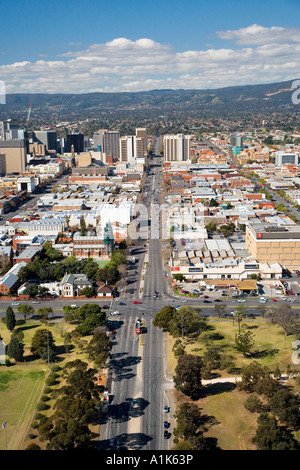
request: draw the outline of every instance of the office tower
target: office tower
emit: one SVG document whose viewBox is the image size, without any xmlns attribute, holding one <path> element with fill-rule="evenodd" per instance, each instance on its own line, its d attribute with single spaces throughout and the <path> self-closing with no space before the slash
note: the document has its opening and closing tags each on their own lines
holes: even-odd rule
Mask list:
<svg viewBox="0 0 300 470">
<path fill-rule="evenodd" d="M 290 153 L 282 151 L 277 151 L 275 155 L 275 165 L 278 166 L 282 166 L 286 164 L 291 164 L 298 165 L 298 159 L 299 161 L 298 155 L 294 153 Z"/>
<path fill-rule="evenodd" d="M 119 161 L 124 162 L 131 164 L 135 164 L 137 158 L 144 158 L 144 141 L 142 137 L 130 136 L 124 136 L 119 139 Z"/>
<path fill-rule="evenodd" d="M 0 140 L 4 141 L 5 140 L 11 140 L 18 139 L 19 137 L 19 123 L 16 119 L 7 119 L 3 121 L 0 121 Z M 20 136 L 22 138 L 24 138 L 24 135 Z M 21 135 L 23 133 L 23 134 L 25 133 L 21 131 Z"/>
<path fill-rule="evenodd" d="M 0 173 L 1 175 L 5 175 L 6 173 L 6 158 L 5 153 L 0 153 Z"/>
<path fill-rule="evenodd" d="M 243 137 L 239 134 L 232 134 L 230 137 L 230 143 L 231 147 L 243 148 Z"/>
<path fill-rule="evenodd" d="M 55 131 L 34 131 L 34 139 L 38 144 L 42 144 L 45 145 L 47 151 L 57 151 L 57 132 Z"/>
<path fill-rule="evenodd" d="M 143 139 L 143 150 L 145 156 L 147 153 L 147 132 L 146 128 L 136 128 L 136 137 L 139 137 Z"/>
<path fill-rule="evenodd" d="M 6 174 L 15 173 L 20 173 L 25 171 L 26 167 L 26 142 L 23 138 L 22 140 L 0 141 L 0 153 L 5 153 L 6 169 Z"/>
<path fill-rule="evenodd" d="M 114 157 L 117 161 L 119 158 L 119 146 L 120 132 L 114 131 L 103 130 L 103 131 L 98 132 L 93 135 L 94 145 L 98 151 Z"/>
<path fill-rule="evenodd" d="M 176 135 L 164 135 L 164 158 L 165 162 L 180 161 L 191 161 L 190 150 L 190 145 L 191 135 L 178 134 Z"/>
<path fill-rule="evenodd" d="M 76 133 L 72 134 L 68 134 L 66 137 L 66 152 L 71 154 L 72 150 L 72 145 L 75 153 L 79 153 L 84 151 L 84 135 L 79 133 Z"/>
</svg>

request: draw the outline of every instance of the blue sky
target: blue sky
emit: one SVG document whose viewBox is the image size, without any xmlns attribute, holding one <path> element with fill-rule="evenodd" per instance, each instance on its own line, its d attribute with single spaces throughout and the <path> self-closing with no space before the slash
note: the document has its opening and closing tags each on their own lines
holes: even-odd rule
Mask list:
<svg viewBox="0 0 300 470">
<path fill-rule="evenodd" d="M 136 91 L 157 88 L 214 88 L 239 84 L 265 83 L 298 78 L 298 71 L 300 39 L 300 2 L 293 0 L 285 1 L 253 0 L 249 1 L 223 0 L 199 1 L 157 0 L 147 1 L 127 0 L 103 1 L 99 0 L 73 1 L 15 0 L 11 2 L 0 2 L 0 80 L 5 81 L 7 92 L 35 92 Z"/>
</svg>

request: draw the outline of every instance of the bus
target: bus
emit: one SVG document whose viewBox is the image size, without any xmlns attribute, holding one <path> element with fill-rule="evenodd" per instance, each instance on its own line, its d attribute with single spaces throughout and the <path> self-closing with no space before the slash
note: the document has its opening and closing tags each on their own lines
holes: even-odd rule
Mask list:
<svg viewBox="0 0 300 470">
<path fill-rule="evenodd" d="M 135 330 L 136 334 L 140 334 L 141 330 L 141 320 L 139 319 L 136 320 Z"/>
</svg>

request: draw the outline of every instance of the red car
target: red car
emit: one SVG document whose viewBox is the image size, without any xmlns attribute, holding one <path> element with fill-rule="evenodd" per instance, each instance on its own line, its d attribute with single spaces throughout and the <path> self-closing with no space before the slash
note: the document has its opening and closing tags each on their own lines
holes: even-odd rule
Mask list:
<svg viewBox="0 0 300 470">
<path fill-rule="evenodd" d="M 277 302 L 278 300 L 273 298 L 272 300 L 273 302 Z"/>
<path fill-rule="evenodd" d="M 140 304 L 143 302 L 135 300 L 132 302 L 135 304 Z"/>
</svg>

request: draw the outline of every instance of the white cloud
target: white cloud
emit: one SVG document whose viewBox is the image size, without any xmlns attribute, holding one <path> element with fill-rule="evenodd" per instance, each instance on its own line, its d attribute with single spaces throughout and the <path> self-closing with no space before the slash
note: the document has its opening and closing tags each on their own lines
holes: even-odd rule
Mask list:
<svg viewBox="0 0 300 470">
<path fill-rule="evenodd" d="M 218 35 L 225 40 L 232 39 L 242 46 L 214 49 L 210 46 L 205 50 L 187 50 L 183 52 L 176 52 L 172 46 L 158 43 L 148 38 L 141 38 L 134 41 L 123 37 L 101 44 L 93 44 L 83 51 L 68 51 L 56 60 L 40 59 L 34 62 L 24 61 L 0 66 L 0 79 L 6 83 L 7 93 L 29 92 L 60 93 L 100 91 L 110 92 L 119 91 L 141 91 L 156 88 L 195 88 L 202 89 L 236 85 L 272 82 L 293 79 L 299 76 L 300 29 L 275 27 L 267 28 L 256 25 L 234 31 L 219 32 Z M 279 41 L 284 37 L 286 41 Z"/>
<path fill-rule="evenodd" d="M 248 45 L 269 44 L 273 43 L 279 44 L 284 42 L 291 43 L 296 43 L 300 42 L 300 28 L 296 27 L 292 27 L 286 28 L 273 26 L 273 27 L 268 28 L 255 24 L 254 24 L 245 28 L 241 28 L 237 30 L 220 31 L 217 33 L 220 38 L 228 40 L 235 40 L 236 43 L 240 45 Z"/>
</svg>

